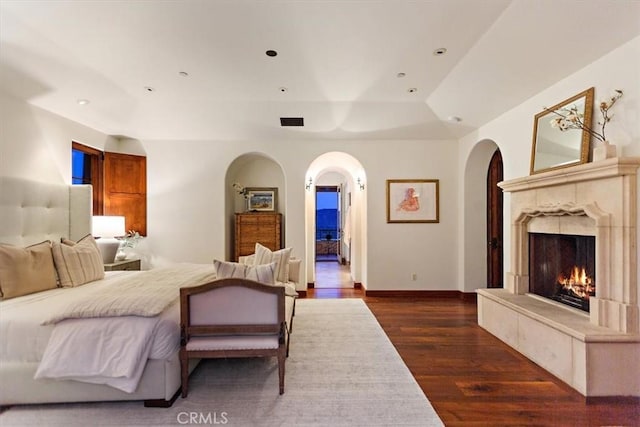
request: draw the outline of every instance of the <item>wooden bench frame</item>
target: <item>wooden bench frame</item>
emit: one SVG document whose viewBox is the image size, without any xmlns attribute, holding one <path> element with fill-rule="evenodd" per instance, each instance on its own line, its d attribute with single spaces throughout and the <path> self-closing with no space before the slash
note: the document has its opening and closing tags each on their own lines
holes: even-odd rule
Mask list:
<svg viewBox="0 0 640 427">
<path fill-rule="evenodd" d="M 180 353 L 182 388 L 182 398 L 188 396 L 189 359 L 194 358 L 270 357 L 276 356 L 278 360 L 279 378 L 279 393 L 284 394 L 285 362 L 288 344 L 288 330 L 285 319 L 285 287 L 267 285 L 246 279 L 228 278 L 213 281 L 199 286 L 180 289 L 181 319 L 181 344 Z M 271 337 L 277 339 L 277 348 L 230 348 L 224 345 L 219 349 L 216 340 L 234 337 L 259 338 Z M 202 348 L 187 350 L 190 341 L 199 338 L 203 341 Z M 269 313 L 272 309 L 276 313 Z"/>
</svg>

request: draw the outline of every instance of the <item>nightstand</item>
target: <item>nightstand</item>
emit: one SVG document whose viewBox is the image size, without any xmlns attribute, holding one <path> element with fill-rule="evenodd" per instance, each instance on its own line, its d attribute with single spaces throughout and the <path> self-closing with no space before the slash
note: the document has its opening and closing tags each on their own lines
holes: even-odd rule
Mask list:
<svg viewBox="0 0 640 427">
<path fill-rule="evenodd" d="M 140 259 L 131 259 L 129 260 L 117 261 L 113 263 L 104 264 L 104 271 L 121 271 L 125 270 L 130 271 L 136 271 L 140 270 L 141 266 Z"/>
</svg>

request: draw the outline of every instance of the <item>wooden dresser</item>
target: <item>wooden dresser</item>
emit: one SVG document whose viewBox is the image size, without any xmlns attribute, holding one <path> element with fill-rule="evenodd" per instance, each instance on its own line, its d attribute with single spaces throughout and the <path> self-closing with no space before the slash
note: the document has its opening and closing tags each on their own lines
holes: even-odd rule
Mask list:
<svg viewBox="0 0 640 427">
<path fill-rule="evenodd" d="M 255 253 L 255 243 L 257 242 L 274 251 L 282 248 L 281 245 L 281 214 L 268 212 L 253 212 L 249 213 L 235 213 L 235 237 L 234 260 L 238 261 L 239 256 L 249 255 Z"/>
</svg>

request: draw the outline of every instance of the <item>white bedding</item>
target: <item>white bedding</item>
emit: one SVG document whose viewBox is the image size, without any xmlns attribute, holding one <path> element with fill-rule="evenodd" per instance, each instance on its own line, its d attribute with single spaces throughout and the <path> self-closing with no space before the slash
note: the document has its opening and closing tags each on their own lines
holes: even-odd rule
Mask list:
<svg viewBox="0 0 640 427">
<path fill-rule="evenodd" d="M 47 378 L 61 380 L 72 380 L 109 385 L 129 393 L 135 391 L 151 350 L 158 317 L 113 317 L 106 320 L 100 318 L 84 319 L 71 319 L 60 322 L 53 330 L 47 347 L 33 379 Z"/>
<path fill-rule="evenodd" d="M 127 275 L 139 274 L 136 272 L 115 271 L 105 273 L 105 278 L 76 288 L 58 288 L 7 300 L 0 301 L 0 361 L 12 361 L 35 362 L 40 361 L 55 325 L 40 326 L 48 317 L 66 307 L 70 299 L 75 298 L 92 293 L 96 287 L 107 286 L 115 280 Z"/>
<path fill-rule="evenodd" d="M 81 296 L 71 301 L 61 310 L 46 319 L 42 324 L 55 323 L 65 319 L 136 315 L 148 317 L 155 316 L 159 314 L 179 297 L 179 291 L 180 287 L 194 286 L 206 283 L 216 278 L 215 266 L 206 264 L 177 264 L 169 266 L 142 272 L 122 280 L 115 280 L 108 286 L 103 286 L 88 295 Z"/>
<path fill-rule="evenodd" d="M 107 289 L 119 287 L 123 280 L 135 280 L 147 272 L 107 272 L 105 279 L 74 288 L 55 289 L 0 302 L 0 362 L 9 361 L 40 362 L 35 378 L 73 379 L 80 381 L 105 384 L 130 392 L 135 391 L 147 359 L 166 359 L 179 349 L 179 318 L 178 289 L 168 307 L 159 315 L 150 317 L 131 316 L 96 318 L 72 318 L 60 321 L 56 324 L 45 324 L 53 318 L 62 319 L 60 312 L 69 312 L 69 307 L 75 306 L 75 301 L 84 301 L 104 294 Z M 151 283 L 149 288 L 153 291 L 155 283 Z M 194 265 L 194 271 L 203 269 Z"/>
</svg>

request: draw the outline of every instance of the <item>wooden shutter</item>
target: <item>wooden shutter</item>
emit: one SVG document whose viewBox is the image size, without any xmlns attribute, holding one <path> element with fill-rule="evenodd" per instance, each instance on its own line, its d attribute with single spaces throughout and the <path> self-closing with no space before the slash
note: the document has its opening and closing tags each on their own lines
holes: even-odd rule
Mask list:
<svg viewBox="0 0 640 427">
<path fill-rule="evenodd" d="M 146 157 L 127 154 L 104 152 L 104 215 L 124 215 L 126 219 L 125 226 L 127 231 L 134 230 L 146 237 L 147 230 L 146 210 L 147 206 L 146 183 Z"/>
</svg>

